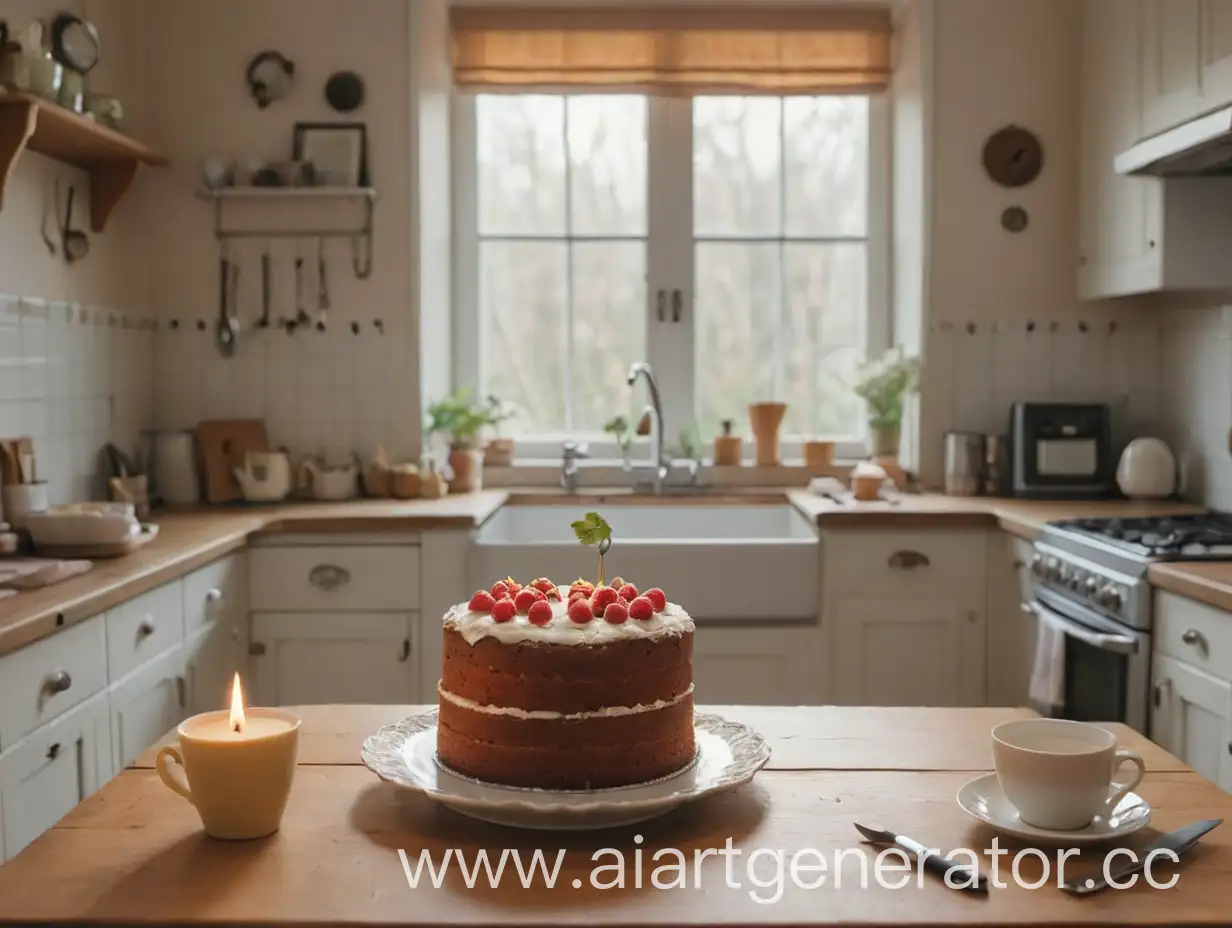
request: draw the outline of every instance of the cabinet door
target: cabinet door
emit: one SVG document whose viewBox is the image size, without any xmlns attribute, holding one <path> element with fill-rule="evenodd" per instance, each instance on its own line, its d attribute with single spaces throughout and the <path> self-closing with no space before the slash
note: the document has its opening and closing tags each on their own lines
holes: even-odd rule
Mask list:
<svg viewBox="0 0 1232 928">
<path fill-rule="evenodd" d="M 0 861 L 13 857 L 99 787 L 110 775 L 110 737 L 108 729 L 108 707 L 106 695 L 100 694 L 73 711 L 34 732 L 0 756 L 0 801 L 3 811 Z"/>
<path fill-rule="evenodd" d="M 251 665 L 257 702 L 266 706 L 342 703 L 369 704 L 402 704 L 414 701 L 415 663 L 411 658 L 414 616 L 405 614 L 370 613 L 314 614 L 255 613 L 252 618 Z"/>
<path fill-rule="evenodd" d="M 113 760 L 118 773 L 139 755 L 173 729 L 186 715 L 186 688 L 183 673 L 183 650 L 178 645 L 152 660 L 110 689 Z"/>
<path fill-rule="evenodd" d="M 1153 135 L 1179 124 L 1203 111 L 1201 76 L 1202 0 L 1142 0 L 1142 116 L 1145 135 Z"/>
<path fill-rule="evenodd" d="M 194 714 L 229 707 L 230 688 L 233 676 L 240 669 L 239 658 L 240 634 L 239 623 L 224 620 L 210 624 L 193 635 L 185 644 L 184 673 L 186 684 L 187 714 Z"/>
<path fill-rule="evenodd" d="M 1212 110 L 1232 103 L 1232 0 L 1201 0 L 1201 41 L 1202 63 L 1201 78 L 1205 109 Z"/>
<path fill-rule="evenodd" d="M 981 611 L 947 599 L 868 599 L 838 600 L 827 617 L 831 624 L 831 672 L 837 704 L 900 706 L 973 706 L 985 703 L 985 625 Z"/>
<path fill-rule="evenodd" d="M 815 627 L 724 628 L 720 626 L 702 626 L 694 636 L 693 671 L 696 704 L 820 705 L 826 697 L 824 647 L 821 628 Z"/>
<path fill-rule="evenodd" d="M 986 658 L 987 704 L 994 706 L 1024 706 L 1028 704 L 1029 683 L 1034 649 L 1035 618 L 1022 612 L 1022 604 L 1032 597 L 1030 564 L 1033 552 L 1031 543 L 1007 533 L 1000 533 L 1005 553 L 1004 558 L 990 558 L 989 597 L 987 609 Z"/>
<path fill-rule="evenodd" d="M 1226 790 L 1232 790 L 1232 702 L 1232 683 L 1214 677 L 1184 663 L 1162 655 L 1156 655 L 1154 663 L 1155 695 L 1152 717 L 1152 738 L 1200 774 Z"/>
</svg>

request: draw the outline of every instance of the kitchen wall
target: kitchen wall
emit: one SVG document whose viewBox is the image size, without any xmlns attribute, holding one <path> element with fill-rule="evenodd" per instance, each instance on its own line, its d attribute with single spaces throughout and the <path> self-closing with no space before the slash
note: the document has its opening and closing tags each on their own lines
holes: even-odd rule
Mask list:
<svg viewBox="0 0 1232 928">
<path fill-rule="evenodd" d="M 381 443 L 396 457 L 417 456 L 419 443 L 417 271 L 413 136 L 411 5 L 404 0 L 366 0 L 359 6 L 331 0 L 219 0 L 209 3 L 153 3 L 148 28 L 158 39 L 152 50 L 152 116 L 160 145 L 174 162 L 153 191 L 159 207 L 151 217 L 152 296 L 161 318 L 157 355 L 157 422 L 163 428 L 190 428 L 203 418 L 258 417 L 266 419 L 274 442 L 300 452 L 340 456 L 357 449 L 368 455 Z M 325 332 L 251 329 L 260 312 L 260 253 L 269 245 L 274 269 L 272 317 L 295 316 L 295 259 L 305 259 L 304 303 L 316 317 L 318 240 L 235 242 L 228 255 L 240 265 L 238 311 L 243 325 L 234 359 L 221 358 L 212 333 L 219 308 L 219 246 L 215 239 L 213 206 L 195 197 L 204 158 L 288 160 L 296 121 L 363 121 L 368 127 L 370 172 L 376 188 L 374 267 L 369 280 L 356 280 L 347 240 L 326 241 L 327 282 L 331 306 Z M 358 217 L 344 207 L 306 212 L 286 203 L 229 207 L 224 219 L 230 227 L 336 227 Z M 266 49 L 278 50 L 297 64 L 291 95 L 261 111 L 248 95 L 244 74 L 252 56 Z M 367 83 L 367 101 L 356 114 L 338 115 L 327 106 L 322 90 L 330 73 L 344 69 L 357 71 Z"/>
<path fill-rule="evenodd" d="M 62 222 L 68 187 L 76 187 L 73 226 L 89 231 L 88 182 L 83 173 L 30 153 L 23 155 L 6 187 L 0 219 L 0 436 L 29 436 L 35 440 L 40 479 L 47 480 L 53 502 L 101 494 L 96 457 L 105 441 L 114 440 L 133 450 L 141 430 L 153 424 L 154 321 L 150 293 L 144 217 L 149 175 L 141 176 L 114 214 L 106 234 L 90 235 L 89 257 L 69 267 L 60 256 L 57 215 Z M 103 55 L 91 78 L 92 90 L 122 97 L 126 124 L 135 136 L 146 135 L 150 118 L 143 98 L 147 83 L 145 0 L 111 0 L 90 5 L 87 14 L 101 33 Z M 0 6 L 0 16 L 18 31 L 36 17 L 51 15 L 66 6 L 57 0 L 9 0 Z M 45 229 L 58 253 L 52 255 L 41 236 Z M 60 210 L 54 208 L 56 185 L 60 187 Z"/>
<path fill-rule="evenodd" d="M 1153 364 L 1142 364 L 1156 349 L 1155 317 L 1131 300 L 1102 304 L 1081 303 L 1076 294 L 1081 4 L 1066 0 L 920 0 L 920 8 L 931 20 L 918 39 L 925 44 L 930 112 L 925 232 L 929 243 L 925 255 L 926 323 L 923 336 L 924 367 L 919 404 L 919 469 L 926 484 L 941 483 L 943 433 L 950 429 L 1004 432 L 1012 400 L 1112 401 L 1123 437 L 1151 427 L 1157 416 L 1159 391 Z M 1011 123 L 1032 130 L 1043 143 L 1044 163 L 1041 175 L 1030 185 L 1010 191 L 987 178 L 980 158 L 988 135 Z M 1015 234 L 1000 228 L 1001 210 L 1014 205 L 1024 207 L 1030 220 L 1025 231 Z"/>
</svg>

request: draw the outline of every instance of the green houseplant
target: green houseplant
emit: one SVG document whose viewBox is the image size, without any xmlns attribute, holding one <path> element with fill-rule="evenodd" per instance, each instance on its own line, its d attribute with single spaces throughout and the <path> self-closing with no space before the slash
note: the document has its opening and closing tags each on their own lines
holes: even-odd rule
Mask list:
<svg viewBox="0 0 1232 928">
<path fill-rule="evenodd" d="M 425 434 L 442 436 L 448 441 L 450 449 L 448 463 L 453 475 L 449 484 L 451 492 L 461 493 L 479 490 L 482 485 L 482 456 L 481 443 L 483 430 L 509 418 L 509 410 L 494 396 L 483 402 L 472 401 L 470 390 L 463 388 L 428 406 L 426 411 Z"/>
<path fill-rule="evenodd" d="M 870 437 L 870 451 L 873 458 L 897 456 L 901 431 L 904 398 L 918 390 L 919 372 L 919 359 L 907 355 L 900 347 L 889 349 L 880 357 L 862 364 L 852 389 L 866 404 Z"/>
</svg>

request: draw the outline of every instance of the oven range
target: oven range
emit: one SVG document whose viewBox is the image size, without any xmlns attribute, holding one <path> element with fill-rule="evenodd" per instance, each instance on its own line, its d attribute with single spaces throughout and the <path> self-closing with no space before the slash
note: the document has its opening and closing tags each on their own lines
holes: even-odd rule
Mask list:
<svg viewBox="0 0 1232 928">
<path fill-rule="evenodd" d="M 1105 518 L 1068 520 L 1047 524 L 1035 543 L 1030 571 L 1030 593 L 1022 609 L 1063 638 L 1061 684 L 1051 689 L 1045 705 L 1037 698 L 1037 708 L 1052 716 L 1089 721 L 1120 721 L 1147 735 L 1149 714 L 1152 616 L 1151 590 L 1146 575 L 1151 563 L 1161 561 L 1232 560 L 1232 517 L 1218 512 L 1184 516 L 1120 519 Z M 1037 675 L 1040 661 L 1056 652 L 1037 647 Z"/>
</svg>

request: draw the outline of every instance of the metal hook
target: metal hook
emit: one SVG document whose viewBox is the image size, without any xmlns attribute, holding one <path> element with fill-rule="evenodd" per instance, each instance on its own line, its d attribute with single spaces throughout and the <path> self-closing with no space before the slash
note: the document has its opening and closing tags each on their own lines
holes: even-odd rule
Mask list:
<svg viewBox="0 0 1232 928">
<path fill-rule="evenodd" d="M 371 277 L 373 261 L 372 256 L 371 239 L 363 236 L 355 236 L 352 240 L 352 261 L 354 273 L 357 279 L 364 280 Z M 361 248 L 361 240 L 366 247 Z"/>
</svg>

